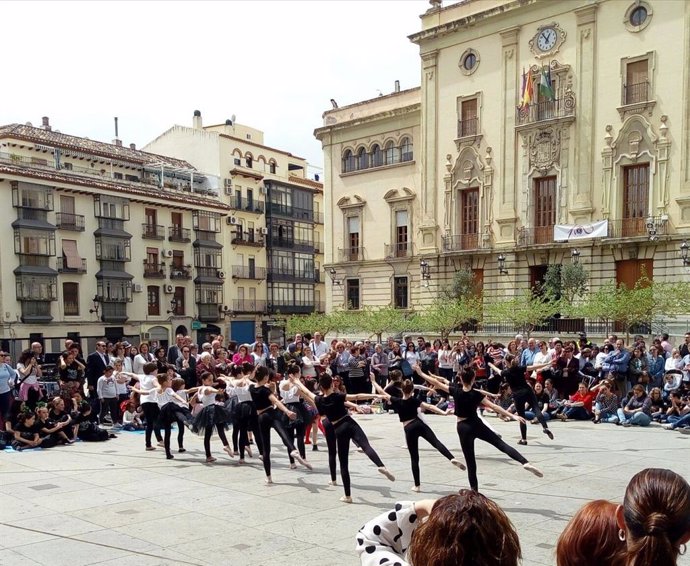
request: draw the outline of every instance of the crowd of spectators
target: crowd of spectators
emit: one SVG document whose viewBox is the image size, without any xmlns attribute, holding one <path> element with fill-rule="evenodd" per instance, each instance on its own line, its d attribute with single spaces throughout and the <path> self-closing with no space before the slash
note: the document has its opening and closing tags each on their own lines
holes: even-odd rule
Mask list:
<svg viewBox="0 0 690 566">
<path fill-rule="evenodd" d="M 582 420 L 626 426 L 646 426 L 656 421 L 668 429 L 690 432 L 690 332 L 678 348 L 672 347 L 667 335 L 658 336 L 649 345 L 638 335 L 626 349 L 623 339 L 612 334 L 600 345 L 592 344 L 583 333 L 578 340 L 524 338 L 518 335 L 507 343 L 469 339 L 428 341 L 421 336 L 376 343 L 343 339 L 326 342 L 318 331 L 312 335 L 296 335 L 285 348 L 265 343 L 259 335 L 252 344 L 239 344 L 214 335 L 199 348 L 188 336 L 179 335 L 169 348 L 140 343 L 96 341 L 95 350 L 85 356 L 79 345 L 68 340 L 50 376 L 46 374 L 41 344 L 36 343 L 21 353 L 14 366 L 7 352 L 0 352 L 0 426 L 9 433 L 4 439 L 18 448 L 66 443 L 75 438 L 98 440 L 112 437 L 114 432 L 140 428 L 143 422 L 136 395 L 132 395 L 129 373 L 140 374 L 145 363 L 156 362 L 159 372 L 183 379 L 186 390 L 199 386 L 201 375 L 208 372 L 216 378 L 237 373 L 238 367 L 247 375 L 256 366 L 268 366 L 277 381 L 287 374 L 288 366 L 300 366 L 302 379 L 314 390 L 319 373 L 328 372 L 335 378 L 336 387 L 351 394 L 371 393 L 370 373 L 387 392 L 395 394 L 407 377 L 418 386 L 416 394 L 442 409 L 451 408 L 447 393 L 426 387 L 414 368 L 452 381 L 465 366 L 474 369 L 478 386 L 498 395 L 497 404 L 514 413 L 516 409 L 510 389 L 490 366 L 502 367 L 506 354 L 519 356 L 520 366 L 539 367 L 526 375 L 536 394 L 539 408 L 545 419 Z M 67 409 L 68 419 L 52 410 L 59 399 Z M 537 414 L 528 412 L 526 417 L 536 424 Z M 52 378 L 56 387 L 48 389 L 45 383 Z"/>
</svg>

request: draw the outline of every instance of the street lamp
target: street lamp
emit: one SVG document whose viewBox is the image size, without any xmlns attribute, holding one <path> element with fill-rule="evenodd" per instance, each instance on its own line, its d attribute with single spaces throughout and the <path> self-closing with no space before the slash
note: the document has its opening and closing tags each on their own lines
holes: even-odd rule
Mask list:
<svg viewBox="0 0 690 566">
<path fill-rule="evenodd" d="M 328 271 L 328 273 L 332 281 L 332 285 L 336 286 L 337 285 L 341 285 L 341 281 L 337 277 L 337 272 L 335 268 L 331 267 Z"/>
<path fill-rule="evenodd" d="M 687 242 L 687 240 L 684 240 L 680 246 L 680 250 L 681 258 L 683 262 L 684 266 L 686 266 L 690 265 L 690 257 L 688 257 L 688 254 L 690 247 Z"/>
<path fill-rule="evenodd" d="M 497 258 L 499 274 L 502 275 L 507 275 L 508 271 L 505 266 L 506 264 L 506 258 L 501 252 Z"/>
<path fill-rule="evenodd" d="M 576 265 L 579 263 L 580 257 L 580 253 L 578 249 L 573 249 L 571 252 L 571 260 L 572 264 Z"/>
<path fill-rule="evenodd" d="M 177 308 L 177 300 L 178 299 L 174 298 L 170 300 L 170 310 L 166 310 L 167 314 L 176 314 Z"/>
<path fill-rule="evenodd" d="M 93 306 L 93 308 L 89 309 L 89 314 L 93 314 L 95 313 L 98 318 L 101 302 L 101 298 L 97 295 L 95 295 L 92 300 Z"/>
<path fill-rule="evenodd" d="M 424 287 L 428 288 L 429 284 L 429 280 L 431 279 L 430 267 L 428 262 L 424 259 L 420 259 L 420 272 L 422 283 Z"/>
<path fill-rule="evenodd" d="M 645 224 L 649 237 L 649 241 L 654 241 L 658 240 L 658 231 L 657 224 L 653 217 L 648 217 Z"/>
</svg>

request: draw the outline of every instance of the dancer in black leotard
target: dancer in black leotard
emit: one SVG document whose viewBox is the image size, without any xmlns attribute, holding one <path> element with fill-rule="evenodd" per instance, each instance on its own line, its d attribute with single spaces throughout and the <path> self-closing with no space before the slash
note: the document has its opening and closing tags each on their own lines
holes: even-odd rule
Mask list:
<svg viewBox="0 0 690 566">
<path fill-rule="evenodd" d="M 540 477 L 544 476 L 542 472 L 534 466 L 516 450 L 503 441 L 481 421 L 477 413 L 477 408 L 481 405 L 507 417 L 525 423 L 525 418 L 507 412 L 499 406 L 491 403 L 483 393 L 473 388 L 475 377 L 473 369 L 465 368 L 460 375 L 462 386 L 449 386 L 437 379 L 418 371 L 424 379 L 453 396 L 455 403 L 455 414 L 457 418 L 457 430 L 464 456 L 466 461 L 470 485 L 473 490 L 478 491 L 477 469 L 474 448 L 474 442 L 477 438 L 492 445 L 523 465 L 524 469 Z"/>
<path fill-rule="evenodd" d="M 349 465 L 349 445 L 351 440 L 355 441 L 377 467 L 379 472 L 391 481 L 395 480 L 393 474 L 386 468 L 378 455 L 369 443 L 367 436 L 361 428 L 349 415 L 345 405 L 345 401 L 355 401 L 377 399 L 381 396 L 368 394 L 347 395 L 333 391 L 332 376 L 323 373 L 319 378 L 319 384 L 323 395 L 317 396 L 306 388 L 303 384 L 293 378 L 291 380 L 302 392 L 304 396 L 310 398 L 315 402 L 320 414 L 325 415 L 334 428 L 337 442 L 337 451 L 341 469 L 341 475 L 345 494 L 340 500 L 347 503 L 352 503 L 350 484 Z"/>
<path fill-rule="evenodd" d="M 460 460 L 455 458 L 445 445 L 437 438 L 433 431 L 419 416 L 418 409 L 428 410 L 440 415 L 446 415 L 451 413 L 439 409 L 435 406 L 424 402 L 413 396 L 415 386 L 411 380 L 405 380 L 402 385 L 403 397 L 394 397 L 389 395 L 376 383 L 374 374 L 372 372 L 371 380 L 377 392 L 391 404 L 404 428 L 407 447 L 410 455 L 414 484 L 412 491 L 417 492 L 421 491 L 420 481 L 419 454 L 418 446 L 420 437 L 424 439 L 435 448 L 453 464 L 463 470 L 467 469 Z"/>
<path fill-rule="evenodd" d="M 502 370 L 490 362 L 489 367 L 504 378 L 509 385 L 511 389 L 517 414 L 524 419 L 520 423 L 521 440 L 517 444 L 526 445 L 527 443 L 526 435 L 527 431 L 526 421 L 524 421 L 526 407 L 528 404 L 532 411 L 543 428 L 543 432 L 553 441 L 554 435 L 549 429 L 547 423 L 538 407 L 538 401 L 534 392 L 527 382 L 525 378 L 526 373 L 545 367 L 550 364 L 541 364 L 529 366 L 520 366 L 518 357 L 512 354 L 507 354 L 505 360 L 508 369 Z"/>
<path fill-rule="evenodd" d="M 263 365 L 256 369 L 255 374 L 256 385 L 250 386 L 250 391 L 258 416 L 258 426 L 261 437 L 257 438 L 263 462 L 267 484 L 272 484 L 270 454 L 271 447 L 270 440 L 270 432 L 271 428 L 275 429 L 292 457 L 308 469 L 312 469 L 311 465 L 303 458 L 295 447 L 282 425 L 278 412 L 274 407 L 276 407 L 291 419 L 295 418 L 295 413 L 286 408 L 283 404 L 271 391 L 268 387 L 270 370 Z"/>
</svg>

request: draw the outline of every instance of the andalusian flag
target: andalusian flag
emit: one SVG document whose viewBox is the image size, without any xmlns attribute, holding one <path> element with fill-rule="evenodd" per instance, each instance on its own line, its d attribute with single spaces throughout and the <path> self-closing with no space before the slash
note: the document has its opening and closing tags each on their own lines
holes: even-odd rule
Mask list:
<svg viewBox="0 0 690 566">
<path fill-rule="evenodd" d="M 539 85 L 539 93 L 540 97 L 546 100 L 551 101 L 555 100 L 555 94 L 552 86 L 550 68 L 548 67 L 542 67 L 542 70 Z"/>
</svg>

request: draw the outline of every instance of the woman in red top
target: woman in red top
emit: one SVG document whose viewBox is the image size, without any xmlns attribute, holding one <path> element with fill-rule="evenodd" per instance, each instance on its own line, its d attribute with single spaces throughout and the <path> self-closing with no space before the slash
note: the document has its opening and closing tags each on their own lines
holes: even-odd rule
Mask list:
<svg viewBox="0 0 690 566">
<path fill-rule="evenodd" d="M 558 415 L 558 418 L 565 421 L 569 419 L 580 420 L 590 420 L 592 416 L 593 393 L 589 392 L 587 387 L 584 383 L 580 383 L 578 387 L 578 391 L 566 401 L 564 411 Z"/>
</svg>

